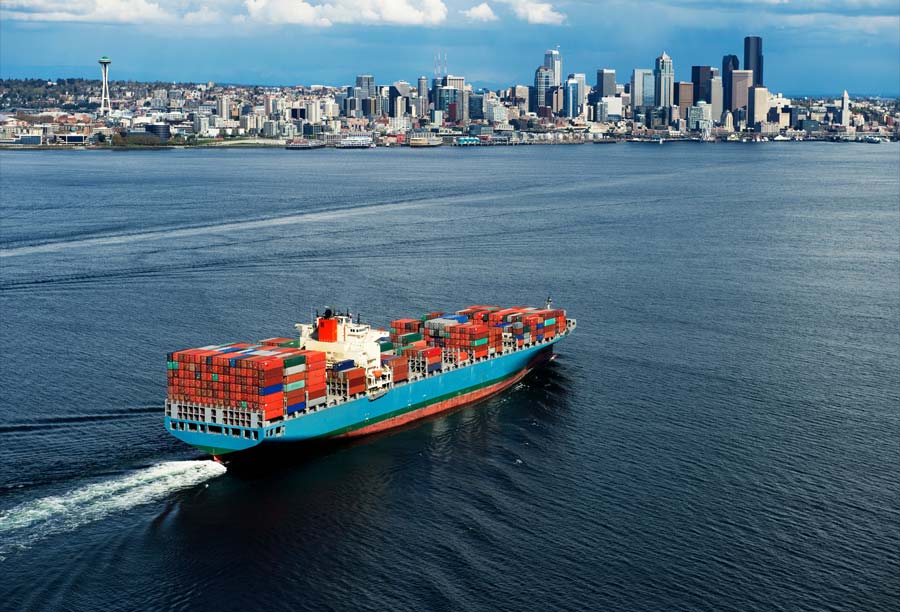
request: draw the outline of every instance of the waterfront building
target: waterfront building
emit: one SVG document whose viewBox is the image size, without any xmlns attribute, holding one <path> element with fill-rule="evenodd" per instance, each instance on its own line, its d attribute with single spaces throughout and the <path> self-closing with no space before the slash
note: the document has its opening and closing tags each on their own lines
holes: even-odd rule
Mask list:
<svg viewBox="0 0 900 612">
<path fill-rule="evenodd" d="M 752 71 L 753 75 L 751 86 L 760 86 L 764 84 L 763 75 L 763 64 L 762 41 L 761 37 L 755 36 L 748 36 L 744 38 L 744 69 Z"/>
<path fill-rule="evenodd" d="M 655 90 L 655 106 L 659 107 L 668 108 L 673 107 L 674 95 L 674 71 L 672 59 L 664 52 L 656 59 L 654 72 Z"/>
<path fill-rule="evenodd" d="M 740 63 L 738 57 L 734 55 L 726 55 L 723 57 L 722 68 L 723 104 L 724 109 L 732 109 L 732 72 L 740 68 Z"/>
<path fill-rule="evenodd" d="M 596 88 L 597 94 L 601 97 L 616 96 L 616 72 L 612 69 L 597 69 Z"/>
<path fill-rule="evenodd" d="M 733 70 L 732 75 L 731 104 L 729 110 L 734 111 L 741 108 L 746 108 L 748 104 L 749 89 L 752 85 L 753 73 L 751 70 Z"/>
<path fill-rule="evenodd" d="M 748 124 L 754 128 L 758 125 L 767 121 L 769 109 L 769 93 L 766 87 L 762 86 L 754 86 L 749 89 L 748 100 Z"/>
<path fill-rule="evenodd" d="M 560 53 L 558 49 L 554 49 L 545 51 L 544 61 L 543 66 L 549 68 L 552 74 L 551 79 L 550 86 L 561 86 L 562 82 L 562 63 Z"/>
</svg>

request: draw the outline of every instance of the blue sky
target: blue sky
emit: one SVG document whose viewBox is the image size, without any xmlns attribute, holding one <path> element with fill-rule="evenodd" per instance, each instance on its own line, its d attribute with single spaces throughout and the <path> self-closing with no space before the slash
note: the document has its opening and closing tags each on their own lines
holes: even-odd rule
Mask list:
<svg viewBox="0 0 900 612">
<path fill-rule="evenodd" d="M 691 64 L 720 65 L 723 53 L 743 54 L 742 39 L 748 33 L 764 38 L 765 80 L 770 90 L 793 94 L 837 95 L 845 88 L 854 94 L 900 95 L 900 2 L 896 0 L 658 0 L 634 3 L 624 0 L 577 1 L 507 0 L 124 0 L 4 0 L 0 8 L 0 74 L 4 77 L 98 77 L 97 57 L 112 57 L 111 78 L 268 84 L 347 84 L 359 73 L 373 73 L 380 84 L 432 74 L 434 53 L 446 51 L 448 70 L 479 86 L 499 87 L 529 83 L 547 48 L 560 45 L 564 72 L 585 72 L 592 83 L 597 68 L 616 68 L 619 82 L 625 82 L 633 67 L 652 67 L 653 59 L 665 49 L 674 59 L 677 80 L 690 80 Z"/>
</svg>

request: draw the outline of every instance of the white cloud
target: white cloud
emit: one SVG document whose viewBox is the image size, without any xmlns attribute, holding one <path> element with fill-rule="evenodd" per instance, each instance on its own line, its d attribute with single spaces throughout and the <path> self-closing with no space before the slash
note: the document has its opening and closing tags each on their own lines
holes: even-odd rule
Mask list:
<svg viewBox="0 0 900 612">
<path fill-rule="evenodd" d="M 65 1 L 48 0 L 5 0 L 1 16 L 12 20 L 35 21 L 114 23 L 154 23 L 171 21 L 176 18 L 172 13 L 162 8 L 159 3 L 146 0 L 72 0 Z"/>
<path fill-rule="evenodd" d="M 434 25 L 445 21 L 448 9 L 442 0 L 335 0 L 317 3 L 300 0 L 245 0 L 249 20 L 274 24 L 283 23 L 322 26 L 326 27 L 335 24 L 352 24 Z"/>
<path fill-rule="evenodd" d="M 519 18 L 533 24 L 560 25 L 565 21 L 566 16 L 554 9 L 553 5 L 547 2 L 540 2 L 532 0 L 499 0 L 500 2 L 510 5 L 515 15 Z"/>
<path fill-rule="evenodd" d="M 223 17 L 221 14 L 205 5 L 203 5 L 195 11 L 191 11 L 184 14 L 183 19 L 186 24 L 195 25 L 204 25 L 208 24 L 219 23 L 223 21 Z"/>
<path fill-rule="evenodd" d="M 498 19 L 489 4 L 485 2 L 465 10 L 459 11 L 469 19 L 473 21 L 479 21 L 486 22 L 495 21 Z"/>
</svg>

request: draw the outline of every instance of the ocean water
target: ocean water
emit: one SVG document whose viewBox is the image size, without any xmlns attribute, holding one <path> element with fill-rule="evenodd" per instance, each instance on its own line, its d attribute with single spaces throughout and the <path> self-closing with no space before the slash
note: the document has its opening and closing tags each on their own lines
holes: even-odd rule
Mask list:
<svg viewBox="0 0 900 612">
<path fill-rule="evenodd" d="M 217 150 L 130 152 L 0 152 L 0 610 L 894 610 L 900 592 L 900 146 L 827 144 L 707 145 L 671 144 L 523 148 L 347 151 Z M 252 471 L 226 470 L 169 436 L 161 426 L 167 350 L 287 334 L 318 307 L 349 308 L 371 323 L 476 303 L 540 305 L 548 295 L 580 323 L 575 334 L 558 345 L 559 359 L 498 397 L 385 435 L 290 457 Z"/>
</svg>

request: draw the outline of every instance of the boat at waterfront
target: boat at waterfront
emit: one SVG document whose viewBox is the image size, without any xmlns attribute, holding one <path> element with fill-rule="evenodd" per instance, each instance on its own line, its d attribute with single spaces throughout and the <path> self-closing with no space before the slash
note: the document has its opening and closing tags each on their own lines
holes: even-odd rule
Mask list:
<svg viewBox="0 0 900 612">
<path fill-rule="evenodd" d="M 323 148 L 327 145 L 323 141 L 302 139 L 298 138 L 290 141 L 285 145 L 285 149 L 290 150 L 309 150 Z"/>
<path fill-rule="evenodd" d="M 164 424 L 172 436 L 216 457 L 262 446 L 271 447 L 286 443 L 361 436 L 386 430 L 490 396 L 511 386 L 534 369 L 554 359 L 553 345 L 573 332 L 577 323 L 562 310 L 552 309 L 549 299 L 545 308 L 474 306 L 453 313 L 431 312 L 419 318 L 396 319 L 387 331 L 354 320 L 350 314 L 327 311 L 309 324 L 296 324 L 297 338 L 271 338 L 254 344 L 238 343 L 206 346 L 169 353 L 167 364 L 168 382 Z"/>
<path fill-rule="evenodd" d="M 409 140 L 409 146 L 415 148 L 427 148 L 440 146 L 443 144 L 443 140 L 439 137 L 431 136 L 412 136 Z"/>
<path fill-rule="evenodd" d="M 361 149 L 374 148 L 375 146 L 374 142 L 371 136 L 349 136 L 340 140 L 335 146 L 340 149 Z"/>
</svg>

